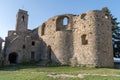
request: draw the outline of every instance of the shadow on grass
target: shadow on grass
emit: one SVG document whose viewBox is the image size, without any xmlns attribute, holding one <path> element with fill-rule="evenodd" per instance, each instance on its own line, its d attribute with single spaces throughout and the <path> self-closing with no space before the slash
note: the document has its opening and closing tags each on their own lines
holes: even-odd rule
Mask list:
<svg viewBox="0 0 120 80">
<path fill-rule="evenodd" d="M 23 68 L 22 65 L 18 64 L 10 64 L 12 65 L 8 65 L 0 67 L 0 71 L 15 71 Z M 25 66 L 24 65 L 24 67 L 25 67 Z"/>
<path fill-rule="evenodd" d="M 15 71 L 23 69 L 27 69 L 31 68 L 35 69 L 33 68 L 42 68 L 40 69 L 44 68 L 48 69 L 47 68 L 55 69 L 53 68 L 57 68 L 61 69 L 59 68 L 64 69 L 72 69 L 83 70 L 87 70 L 100 69 L 113 69 L 120 70 L 120 69 L 117 68 L 105 67 L 100 68 L 102 67 L 73 67 L 68 65 L 64 65 L 60 66 L 61 65 L 54 65 L 56 66 L 51 65 L 47 66 L 49 65 L 45 66 L 43 66 L 37 65 L 40 63 L 22 63 L 18 64 L 13 64 L 0 67 L 0 71 Z"/>
<path fill-rule="evenodd" d="M 22 69 L 33 68 L 37 68 L 42 67 L 36 64 L 38 63 L 21 63 L 19 64 L 15 64 L 7 65 L 0 67 L 0 71 L 14 71 Z"/>
<path fill-rule="evenodd" d="M 68 67 L 68 65 L 61 66 L 59 65 L 50 65 L 40 66 L 39 63 L 22 63 L 18 64 L 15 64 L 7 65 L 0 67 L 0 71 L 16 71 L 21 69 L 25 69 L 34 68 L 32 69 L 37 68 L 49 68 L 52 67 L 50 68 L 59 67 L 66 67 L 64 66 Z"/>
</svg>

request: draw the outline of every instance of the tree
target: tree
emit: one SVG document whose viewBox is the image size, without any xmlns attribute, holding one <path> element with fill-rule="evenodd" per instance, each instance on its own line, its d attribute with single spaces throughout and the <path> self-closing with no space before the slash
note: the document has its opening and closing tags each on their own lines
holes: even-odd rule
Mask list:
<svg viewBox="0 0 120 80">
<path fill-rule="evenodd" d="M 117 22 L 117 18 L 116 18 L 112 15 L 110 11 L 107 7 L 103 7 L 102 10 L 103 11 L 109 14 L 110 14 L 111 18 L 112 28 L 112 37 L 113 45 L 114 57 L 120 58 L 120 27 L 118 26 L 119 24 L 119 22 Z"/>
</svg>

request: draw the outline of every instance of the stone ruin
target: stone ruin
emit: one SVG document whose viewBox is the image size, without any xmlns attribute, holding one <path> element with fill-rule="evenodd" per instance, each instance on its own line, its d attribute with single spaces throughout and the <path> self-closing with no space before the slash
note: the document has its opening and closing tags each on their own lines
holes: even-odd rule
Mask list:
<svg viewBox="0 0 120 80">
<path fill-rule="evenodd" d="M 34 62 L 39 61 L 41 65 L 44 64 L 49 64 L 53 63 L 63 65 L 85 66 L 90 66 L 97 67 L 95 66 L 102 67 L 113 67 L 113 58 L 112 37 L 112 29 L 111 19 L 109 14 L 100 10 L 95 10 L 80 14 L 80 15 L 65 14 L 61 15 L 55 16 L 51 18 L 38 27 L 32 30 L 28 29 L 28 12 L 24 10 L 19 9 L 19 10 L 16 17 L 16 28 L 17 29 L 8 31 L 8 35 L 5 40 L 5 46 L 3 52 L 4 50 L 3 56 L 4 54 L 4 64 L 9 64 L 27 62 Z"/>
</svg>

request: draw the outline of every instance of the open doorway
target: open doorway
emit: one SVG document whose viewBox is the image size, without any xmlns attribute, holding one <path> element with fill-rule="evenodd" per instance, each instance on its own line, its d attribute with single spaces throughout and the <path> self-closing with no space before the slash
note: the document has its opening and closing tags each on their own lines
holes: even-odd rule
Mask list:
<svg viewBox="0 0 120 80">
<path fill-rule="evenodd" d="M 8 59 L 11 65 L 12 64 L 16 64 L 17 63 L 17 59 L 18 57 L 17 53 L 13 52 L 14 53 L 10 53 Z"/>
<path fill-rule="evenodd" d="M 51 47 L 52 46 L 48 45 L 47 50 L 47 57 L 48 63 L 51 63 L 52 59 L 51 61 Z"/>
</svg>

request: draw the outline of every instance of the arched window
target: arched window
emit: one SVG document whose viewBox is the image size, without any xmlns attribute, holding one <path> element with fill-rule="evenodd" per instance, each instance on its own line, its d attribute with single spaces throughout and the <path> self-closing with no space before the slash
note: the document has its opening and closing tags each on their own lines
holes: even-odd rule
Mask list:
<svg viewBox="0 0 120 80">
<path fill-rule="evenodd" d="M 47 48 L 47 55 L 48 63 L 51 63 L 51 52 L 52 50 L 50 45 L 48 45 Z"/>
<path fill-rule="evenodd" d="M 68 19 L 69 18 L 65 17 L 63 19 L 63 26 L 69 25 L 68 24 Z"/>
<path fill-rule="evenodd" d="M 22 19 L 23 23 L 25 18 L 23 14 Z"/>
<path fill-rule="evenodd" d="M 14 52 L 12 52 L 11 54 L 10 52 L 8 59 L 11 65 L 12 64 L 14 63 L 15 65 L 17 62 L 18 54 Z"/>
<path fill-rule="evenodd" d="M 87 45 L 88 44 L 88 40 L 86 38 L 86 34 L 83 34 L 81 37 L 82 46 L 83 45 Z"/>
<path fill-rule="evenodd" d="M 64 16 L 59 16 L 56 21 L 56 30 L 58 31 L 62 30 L 66 30 L 67 28 L 68 27 L 69 27 L 70 22 L 69 24 L 70 19 L 69 16 L 63 15 Z"/>
</svg>

